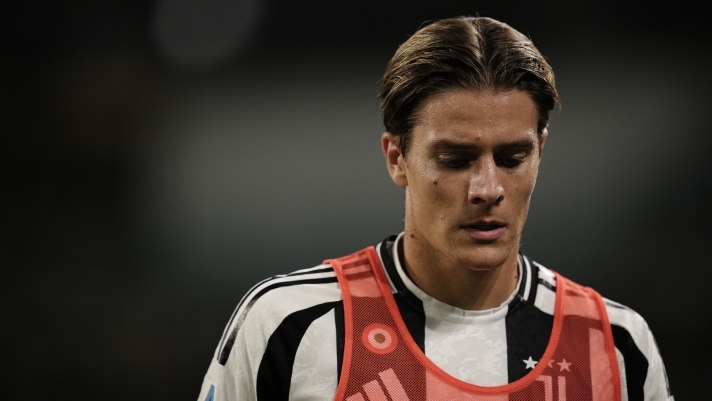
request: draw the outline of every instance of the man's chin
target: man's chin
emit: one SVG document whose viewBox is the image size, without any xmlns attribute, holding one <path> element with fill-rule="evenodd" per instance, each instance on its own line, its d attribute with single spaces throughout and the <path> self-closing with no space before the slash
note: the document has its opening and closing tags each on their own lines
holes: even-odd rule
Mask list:
<svg viewBox="0 0 712 401">
<path fill-rule="evenodd" d="M 477 271 L 488 271 L 499 268 L 504 265 L 514 256 L 516 259 L 516 251 L 515 249 L 499 247 L 477 247 L 479 249 L 469 250 L 458 256 L 459 262 L 460 265 L 470 270 Z"/>
</svg>

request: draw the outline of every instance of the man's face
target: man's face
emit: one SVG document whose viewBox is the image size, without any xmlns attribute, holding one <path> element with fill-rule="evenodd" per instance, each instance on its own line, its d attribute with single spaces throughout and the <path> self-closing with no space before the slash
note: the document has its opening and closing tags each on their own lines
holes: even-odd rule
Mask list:
<svg viewBox="0 0 712 401">
<path fill-rule="evenodd" d="M 473 270 L 488 270 L 516 259 L 522 229 L 526 219 L 540 160 L 540 151 L 546 137 L 546 130 L 540 139 L 537 135 L 538 114 L 535 104 L 527 93 L 519 90 L 500 92 L 469 90 L 462 89 L 432 95 L 422 103 L 412 134 L 410 146 L 405 157 L 401 154 L 394 137 L 389 133 L 384 134 L 383 145 L 392 178 L 397 184 L 406 188 L 405 237 L 421 260 L 429 264 L 457 266 Z"/>
</svg>

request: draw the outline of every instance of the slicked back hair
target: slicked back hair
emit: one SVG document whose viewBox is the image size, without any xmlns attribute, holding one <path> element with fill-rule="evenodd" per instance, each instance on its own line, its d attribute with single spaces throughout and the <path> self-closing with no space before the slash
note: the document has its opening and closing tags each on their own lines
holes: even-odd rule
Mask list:
<svg viewBox="0 0 712 401">
<path fill-rule="evenodd" d="M 518 89 L 528 93 L 536 105 L 538 113 L 537 131 L 540 136 L 548 124 L 550 112 L 560 101 L 555 85 L 553 70 L 533 44 L 527 37 L 506 24 L 490 18 L 480 17 L 459 17 L 436 21 L 420 29 L 398 48 L 388 65 L 380 86 L 379 97 L 381 104 L 381 114 L 386 130 L 398 137 L 401 152 L 405 155 L 409 145 L 412 129 L 416 122 L 417 113 L 424 100 L 431 95 L 451 90 L 464 89 L 503 91 Z"/>
</svg>

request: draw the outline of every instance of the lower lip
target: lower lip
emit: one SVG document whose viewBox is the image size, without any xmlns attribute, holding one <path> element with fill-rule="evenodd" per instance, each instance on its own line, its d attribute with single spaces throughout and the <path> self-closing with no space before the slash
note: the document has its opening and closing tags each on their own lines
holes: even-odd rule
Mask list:
<svg viewBox="0 0 712 401">
<path fill-rule="evenodd" d="M 480 230 L 470 227 L 465 227 L 464 230 L 473 238 L 480 240 L 489 241 L 493 241 L 498 239 L 503 236 L 505 231 L 505 227 L 501 227 L 491 230 Z"/>
</svg>

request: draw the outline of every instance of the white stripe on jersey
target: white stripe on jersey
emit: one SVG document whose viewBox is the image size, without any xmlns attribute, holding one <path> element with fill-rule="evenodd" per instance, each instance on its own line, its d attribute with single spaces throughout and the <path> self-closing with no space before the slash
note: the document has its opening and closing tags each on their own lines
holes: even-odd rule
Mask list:
<svg viewBox="0 0 712 401">
<path fill-rule="evenodd" d="M 289 399 L 293 401 L 332 401 L 336 392 L 338 383 L 336 359 L 337 361 L 337 346 L 335 342 L 337 336 L 334 322 L 335 314 L 333 310 L 313 322 L 304 335 L 297 350 L 292 372 Z"/>
<path fill-rule="evenodd" d="M 550 315 L 554 315 L 555 305 L 555 277 L 552 272 L 538 263 L 534 262 L 536 273 L 532 279 L 532 281 L 536 282 L 537 288 L 536 296 L 534 302 L 535 307 Z"/>
<path fill-rule="evenodd" d="M 538 263 L 533 261 L 532 263 L 537 267 L 538 267 L 539 272 L 538 278 L 549 284 L 552 288 L 555 288 L 556 284 L 555 276 L 552 271 L 542 265 Z"/>
<path fill-rule="evenodd" d="M 625 365 L 622 361 L 624 361 L 624 356 L 618 348 L 615 348 L 617 360 L 618 361 L 622 392 L 621 397 L 621 401 L 628 401 L 627 382 L 626 374 Z"/>
<path fill-rule="evenodd" d="M 330 265 L 326 264 L 323 264 L 313 267 L 297 270 L 288 274 L 289 275 L 285 275 L 275 276 L 278 277 L 289 277 L 298 275 L 302 275 L 308 273 L 318 271 L 324 269 L 330 269 L 331 267 Z M 335 272 L 334 275 L 335 277 Z"/>
<path fill-rule="evenodd" d="M 526 271 L 526 277 L 528 278 L 525 284 L 524 292 L 522 297 L 524 301 L 528 300 L 531 288 L 532 278 L 531 280 L 532 274 L 532 269 L 528 259 L 523 257 L 519 254 L 519 265 L 522 266 L 522 261 L 524 262 L 523 267 Z"/>
</svg>

